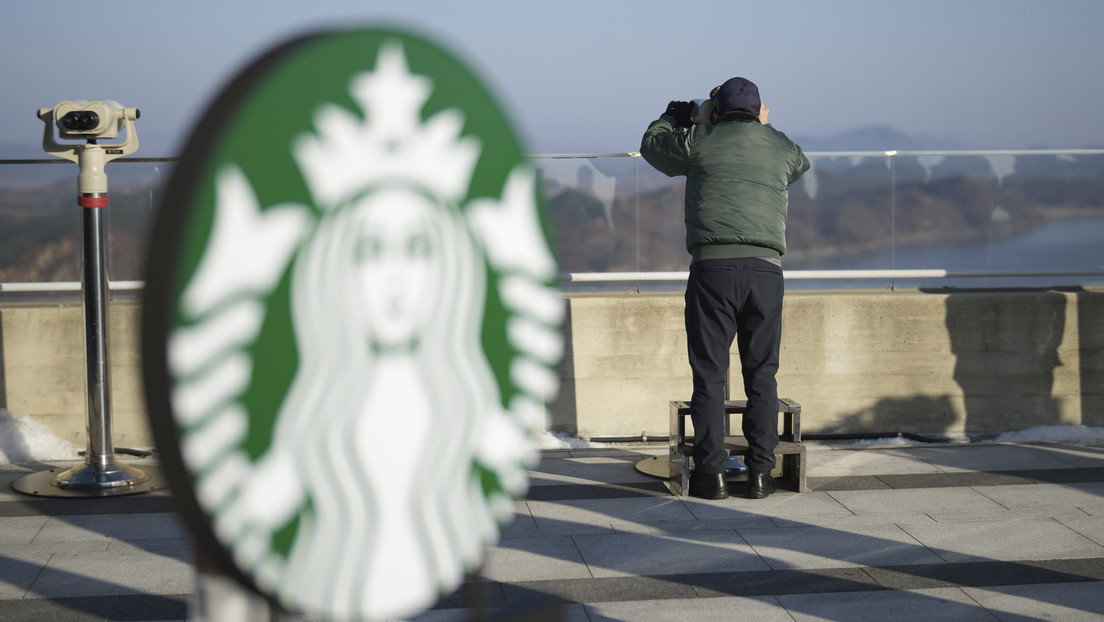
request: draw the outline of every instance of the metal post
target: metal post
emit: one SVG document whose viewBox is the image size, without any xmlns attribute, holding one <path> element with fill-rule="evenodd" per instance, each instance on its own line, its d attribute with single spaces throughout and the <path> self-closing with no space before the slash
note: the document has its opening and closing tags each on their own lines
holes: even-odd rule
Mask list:
<svg viewBox="0 0 1104 622">
<path fill-rule="evenodd" d="M 86 380 L 86 409 L 89 421 L 89 460 L 97 464 L 107 464 L 107 456 L 114 454 L 110 414 L 110 387 L 107 351 L 108 319 L 106 302 L 108 291 L 105 248 L 104 213 L 107 208 L 107 196 L 83 195 L 79 197 L 82 215 L 82 306 L 84 321 Z"/>
<path fill-rule="evenodd" d="M 148 472 L 115 461 L 111 423 L 109 366 L 107 347 L 108 316 L 107 307 L 108 288 L 105 217 L 108 204 L 107 178 L 103 168 L 109 160 L 134 151 L 138 145 L 132 122 L 138 117 L 137 109 L 127 109 L 124 115 L 127 131 L 126 144 L 101 146 L 92 138 L 85 144 L 62 145 L 53 140 L 51 125 L 55 117 L 53 109 L 43 109 L 38 114 L 48 125 L 43 147 L 49 153 L 77 162 L 80 167 L 78 182 L 78 204 L 81 209 L 82 227 L 82 305 L 84 324 L 86 410 L 88 442 L 85 461 L 56 475 L 54 470 L 30 474 L 12 484 L 17 491 L 35 495 L 81 497 L 123 495 L 166 488 L 155 467 L 146 468 Z"/>
<path fill-rule="evenodd" d="M 111 420 L 109 368 L 107 349 L 108 315 L 107 310 L 108 281 L 106 266 L 106 236 L 104 215 L 108 205 L 108 193 L 81 191 L 78 200 L 82 215 L 82 304 L 84 323 L 86 408 L 88 441 L 85 464 L 76 466 L 57 476 L 55 485 L 64 488 L 100 491 L 135 485 L 147 480 L 151 477 L 138 469 L 115 462 Z M 91 146 L 82 152 L 81 163 L 83 173 L 86 162 L 95 167 L 95 162 L 102 159 L 102 153 L 98 158 Z"/>
</svg>

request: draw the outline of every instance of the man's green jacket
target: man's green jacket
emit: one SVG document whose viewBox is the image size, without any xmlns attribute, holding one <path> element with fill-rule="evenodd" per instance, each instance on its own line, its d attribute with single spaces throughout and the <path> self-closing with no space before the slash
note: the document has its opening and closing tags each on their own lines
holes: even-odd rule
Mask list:
<svg viewBox="0 0 1104 622">
<path fill-rule="evenodd" d="M 788 186 L 796 181 L 811 165 L 802 150 L 783 133 L 750 117 L 718 122 L 714 125 L 694 125 L 684 132 L 674 128 L 674 118 L 665 114 L 650 124 L 642 140 L 640 151 L 645 160 L 659 171 L 669 176 L 683 175 L 687 177 L 685 195 L 686 244 L 694 262 L 701 260 L 744 257 L 778 257 L 786 252 L 785 232 L 788 203 Z"/>
</svg>

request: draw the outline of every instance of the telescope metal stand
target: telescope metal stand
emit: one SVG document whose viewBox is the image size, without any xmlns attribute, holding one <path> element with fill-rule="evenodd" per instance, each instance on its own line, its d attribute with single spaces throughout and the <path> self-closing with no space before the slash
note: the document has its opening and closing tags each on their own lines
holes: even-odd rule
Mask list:
<svg viewBox="0 0 1104 622">
<path fill-rule="evenodd" d="M 100 146 L 95 144 L 63 146 L 53 141 L 49 121 L 44 146 L 49 153 L 77 161 L 80 167 L 78 204 L 82 213 L 82 304 L 85 328 L 85 376 L 88 443 L 85 462 L 63 470 L 57 469 L 33 473 L 13 482 L 13 489 L 26 494 L 56 497 L 98 497 L 124 495 L 156 491 L 168 487 L 158 468 L 144 465 L 139 469 L 116 461 L 111 428 L 107 342 L 107 304 L 108 286 L 105 243 L 105 215 L 108 204 L 106 176 L 103 171 L 107 160 L 104 147 L 110 148 L 113 157 L 134 151 L 138 147 L 131 119 L 128 123 L 127 145 Z"/>
</svg>

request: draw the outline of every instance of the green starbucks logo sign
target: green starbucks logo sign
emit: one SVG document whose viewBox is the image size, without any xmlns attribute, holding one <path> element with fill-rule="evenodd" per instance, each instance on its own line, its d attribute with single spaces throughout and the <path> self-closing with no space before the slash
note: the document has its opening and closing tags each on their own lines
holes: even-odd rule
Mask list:
<svg viewBox="0 0 1104 622">
<path fill-rule="evenodd" d="M 527 483 L 525 470 L 537 459 L 536 436 L 544 429 L 546 404 L 557 392 L 563 305 L 552 285 L 557 269 L 549 247 L 536 175 L 498 107 L 468 71 L 433 45 L 407 34 L 387 31 L 355 31 L 306 37 L 272 52 L 241 74 L 212 107 L 190 142 L 159 211 L 149 263 L 144 335 L 150 415 L 159 448 L 199 539 L 230 571 L 290 609 L 342 617 L 387 617 L 422 609 L 459 585 L 466 571 L 475 568 Z"/>
</svg>

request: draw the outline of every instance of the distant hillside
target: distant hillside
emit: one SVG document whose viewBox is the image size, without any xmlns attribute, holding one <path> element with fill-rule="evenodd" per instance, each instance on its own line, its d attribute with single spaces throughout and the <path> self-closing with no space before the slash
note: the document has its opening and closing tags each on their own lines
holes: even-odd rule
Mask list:
<svg viewBox="0 0 1104 622">
<path fill-rule="evenodd" d="M 962 145 L 951 139 L 917 135 L 910 135 L 888 126 L 870 126 L 850 130 L 824 137 L 817 137 L 805 135 L 791 135 L 790 137 L 806 151 L 876 151 L 899 150 L 946 150 L 963 149 Z"/>
</svg>

